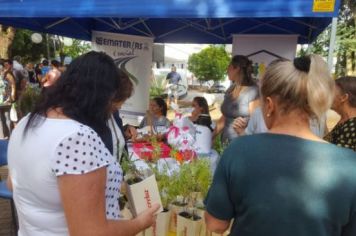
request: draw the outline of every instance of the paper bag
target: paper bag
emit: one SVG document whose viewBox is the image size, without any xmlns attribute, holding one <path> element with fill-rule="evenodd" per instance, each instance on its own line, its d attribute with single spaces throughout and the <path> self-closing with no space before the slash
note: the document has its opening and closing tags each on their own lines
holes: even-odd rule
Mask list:
<svg viewBox="0 0 356 236">
<path fill-rule="evenodd" d="M 203 226 L 203 219 L 201 218 L 198 220 L 194 220 L 186 218 L 180 215 L 183 213 L 179 213 L 177 219 L 177 236 L 194 236 L 201 235 Z"/>
<path fill-rule="evenodd" d="M 155 224 L 142 232 L 141 232 L 135 236 L 166 236 L 168 233 L 169 227 L 170 213 L 172 212 L 168 211 L 166 212 L 161 212 L 157 214 L 157 216 Z"/>
<path fill-rule="evenodd" d="M 133 184 L 129 186 L 126 182 L 127 194 L 128 198 L 131 208 L 132 213 L 135 217 L 142 212 L 147 209 L 151 207 L 153 204 L 158 203 L 161 205 L 159 211 L 163 211 L 161 200 L 158 189 L 157 183 L 154 175 L 152 175 L 138 183 Z"/>
<path fill-rule="evenodd" d="M 169 230 L 172 232 L 176 232 L 177 228 L 177 218 L 179 213 L 184 210 L 185 205 L 181 206 L 176 205 L 172 204 L 170 206 L 171 215 L 170 216 L 170 223 Z"/>
</svg>

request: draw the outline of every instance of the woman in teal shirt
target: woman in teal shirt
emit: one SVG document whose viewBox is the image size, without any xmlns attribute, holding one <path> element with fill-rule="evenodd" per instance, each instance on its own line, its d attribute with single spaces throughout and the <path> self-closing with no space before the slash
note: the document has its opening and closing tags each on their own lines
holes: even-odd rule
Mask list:
<svg viewBox="0 0 356 236">
<path fill-rule="evenodd" d="M 221 233 L 227 230 L 231 220 L 235 220 L 231 229 L 231 235 L 246 236 L 272 235 L 277 236 L 347 236 L 356 235 L 356 156 L 353 151 L 330 144 L 313 134 L 309 125 L 309 119 L 313 117 L 320 118 L 323 113 L 329 109 L 333 99 L 331 95 L 334 88 L 334 83 L 328 71 L 326 63 L 318 56 L 313 55 L 301 58 L 297 58 L 293 61 L 283 60 L 275 61 L 268 67 L 262 80 L 261 89 L 262 111 L 269 133 L 246 136 L 235 139 L 225 151 L 216 170 L 213 182 L 205 200 L 206 208 L 206 214 L 205 218 L 208 229 L 217 233 Z"/>
</svg>

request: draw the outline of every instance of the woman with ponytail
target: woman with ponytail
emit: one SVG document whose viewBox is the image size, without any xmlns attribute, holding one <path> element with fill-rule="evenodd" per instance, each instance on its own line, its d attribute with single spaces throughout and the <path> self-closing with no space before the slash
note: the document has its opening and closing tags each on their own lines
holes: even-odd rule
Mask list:
<svg viewBox="0 0 356 236">
<path fill-rule="evenodd" d="M 226 92 L 223 103 L 221 107 L 222 116 L 218 121 L 216 127 L 214 131 L 214 136 L 215 136 L 222 132 L 222 142 L 230 142 L 234 138 L 238 136 L 233 127 L 234 120 L 239 117 L 243 117 L 244 119 L 248 119 L 253 110 L 253 105 L 259 95 L 258 87 L 255 83 L 252 77 L 253 68 L 252 67 L 252 62 L 245 56 L 239 55 L 235 55 L 232 59 L 227 69 L 228 78 L 231 80 L 232 84 Z"/>
<path fill-rule="evenodd" d="M 334 82 L 329 73 L 327 65 L 320 56 L 312 55 L 307 57 L 297 58 L 293 61 L 276 61 L 269 65 L 264 76 L 261 81 L 261 94 L 262 112 L 268 129 L 268 133 L 245 136 L 235 139 L 225 151 L 217 167 L 212 184 L 205 200 L 206 210 L 205 218 L 208 229 L 214 232 L 222 233 L 229 227 L 230 221 L 234 219 L 230 234 L 243 236 L 247 235 L 300 236 L 347 236 L 356 235 L 356 177 L 354 169 L 356 165 L 355 153 L 351 150 L 328 143 L 314 134 L 310 128 L 309 122 L 310 118 L 318 119 L 330 108 L 333 98 Z"/>
</svg>

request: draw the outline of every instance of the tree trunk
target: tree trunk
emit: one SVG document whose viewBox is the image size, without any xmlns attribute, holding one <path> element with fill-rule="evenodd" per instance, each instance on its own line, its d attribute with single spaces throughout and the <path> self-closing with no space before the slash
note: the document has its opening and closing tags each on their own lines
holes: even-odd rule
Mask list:
<svg viewBox="0 0 356 236">
<path fill-rule="evenodd" d="M 15 28 L 11 27 L 7 27 L 2 25 L 0 25 L 0 58 L 8 59 L 10 55 L 9 54 L 9 49 L 13 41 L 15 34 L 16 31 Z"/>
</svg>

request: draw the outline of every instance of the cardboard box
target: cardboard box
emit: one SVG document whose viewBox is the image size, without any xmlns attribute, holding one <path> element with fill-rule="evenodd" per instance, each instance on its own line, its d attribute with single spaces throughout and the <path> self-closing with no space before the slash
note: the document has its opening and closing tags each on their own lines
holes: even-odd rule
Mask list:
<svg viewBox="0 0 356 236">
<path fill-rule="evenodd" d="M 158 203 L 161 205 L 159 212 L 163 211 L 162 203 L 161 200 L 157 184 L 155 177 L 155 175 L 151 175 L 145 179 L 140 182 L 133 184 L 130 185 L 126 183 L 127 195 L 132 213 L 134 217 L 135 217 L 142 212 L 147 209 L 151 207 L 153 204 Z"/>
</svg>

